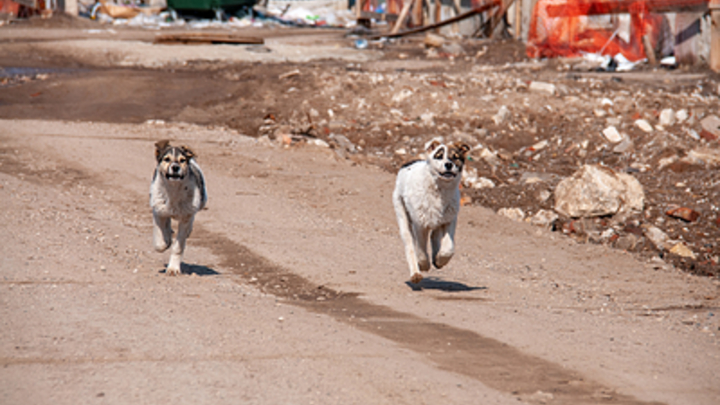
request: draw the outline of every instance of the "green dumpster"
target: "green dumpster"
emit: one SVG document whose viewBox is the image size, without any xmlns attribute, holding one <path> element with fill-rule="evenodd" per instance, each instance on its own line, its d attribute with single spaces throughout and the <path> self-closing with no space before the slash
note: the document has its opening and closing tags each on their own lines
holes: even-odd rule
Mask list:
<svg viewBox="0 0 720 405">
<path fill-rule="evenodd" d="M 256 0 L 167 0 L 167 7 L 179 11 L 199 11 L 222 10 L 229 12 L 240 9 L 244 7 L 251 7 L 255 4 Z"/>
</svg>

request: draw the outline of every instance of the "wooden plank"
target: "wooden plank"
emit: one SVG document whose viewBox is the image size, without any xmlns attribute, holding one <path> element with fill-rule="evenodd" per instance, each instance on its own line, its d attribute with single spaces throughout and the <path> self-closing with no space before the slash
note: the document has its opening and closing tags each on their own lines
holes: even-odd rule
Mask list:
<svg viewBox="0 0 720 405">
<path fill-rule="evenodd" d="M 716 72 L 720 72 L 720 0 L 711 0 L 709 7 L 711 18 L 711 31 L 710 68 Z"/>
<path fill-rule="evenodd" d="M 391 31 L 391 35 L 397 34 L 404 23 L 408 15 L 410 8 L 413 4 L 415 0 L 405 0 L 405 3 L 397 20 Z"/>
<path fill-rule="evenodd" d="M 368 19 L 374 19 L 380 21 L 387 21 L 392 22 L 397 21 L 399 15 L 390 13 L 383 13 L 367 11 L 363 11 L 361 14 L 361 18 Z"/>
<path fill-rule="evenodd" d="M 503 17 L 507 10 L 514 2 L 514 0 L 502 0 L 502 3 L 500 7 L 494 14 L 491 19 L 488 30 L 486 33 L 486 37 L 491 37 L 494 33 L 497 26 L 501 22 Z"/>
<path fill-rule="evenodd" d="M 699 19 L 703 17 L 701 13 L 678 13 L 675 20 L 676 28 L 676 33 L 674 49 L 675 58 L 678 65 L 694 65 L 699 60 L 698 47 L 700 36 L 700 23 Z"/>
<path fill-rule="evenodd" d="M 491 9 L 500 6 L 496 0 L 479 6 L 459 15 L 440 22 L 401 32 L 368 36 L 367 38 L 371 39 L 399 37 L 420 33 L 431 30 L 460 21 Z"/>
<path fill-rule="evenodd" d="M 183 34 L 165 34 L 157 35 L 154 40 L 154 44 L 264 44 L 263 38 L 257 37 L 247 37 L 228 34 L 200 33 L 185 33 Z"/>
</svg>

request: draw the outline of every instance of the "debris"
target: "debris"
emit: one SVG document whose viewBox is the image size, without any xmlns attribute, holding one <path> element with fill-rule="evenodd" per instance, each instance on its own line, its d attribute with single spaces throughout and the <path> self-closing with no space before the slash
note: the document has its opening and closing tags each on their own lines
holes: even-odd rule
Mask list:
<svg viewBox="0 0 720 405">
<path fill-rule="evenodd" d="M 682 219 L 687 222 L 694 222 L 700 217 L 700 213 L 692 209 L 685 207 L 676 207 L 678 208 L 673 208 L 666 211 L 666 215 L 676 218 Z"/>
<path fill-rule="evenodd" d="M 282 74 L 278 76 L 278 79 L 281 80 L 292 77 L 300 75 L 300 71 L 299 69 L 295 69 L 295 70 L 290 71 Z"/>
<path fill-rule="evenodd" d="M 669 252 L 676 255 L 687 258 L 696 259 L 695 253 L 683 242 L 679 242 L 672 247 Z"/>
<path fill-rule="evenodd" d="M 702 128 L 704 133 L 710 134 L 709 139 L 708 139 L 708 135 L 704 136 L 701 132 L 701 136 L 706 139 L 711 140 L 716 140 L 714 139 L 720 138 L 720 119 L 715 115 L 709 115 L 700 122 Z"/>
<path fill-rule="evenodd" d="M 354 41 L 354 44 L 355 48 L 360 50 L 367 49 L 369 45 L 368 41 L 367 40 L 363 38 L 359 38 Z"/>
<path fill-rule="evenodd" d="M 492 118 L 496 125 L 499 125 L 506 121 L 507 119 L 511 117 L 511 114 L 508 108 L 504 105 L 502 105 L 499 110 Z"/>
<path fill-rule="evenodd" d="M 400 103 L 413 95 L 413 91 L 409 89 L 404 89 L 399 92 L 395 94 L 392 98 L 393 103 Z"/>
<path fill-rule="evenodd" d="M 425 35 L 424 44 L 427 47 L 438 48 L 442 46 L 445 42 L 445 39 L 441 36 L 435 34 L 429 33 Z"/>
<path fill-rule="evenodd" d="M 644 191 L 639 182 L 629 174 L 617 173 L 606 167 L 595 165 L 584 165 L 581 169 L 559 183 L 554 191 L 555 199 L 555 212 L 574 218 L 581 217 L 590 217 L 619 214 L 623 215 L 641 212 L 644 205 Z"/>
<path fill-rule="evenodd" d="M 528 88 L 530 91 L 546 93 L 550 95 L 555 95 L 557 92 L 557 88 L 554 84 L 550 83 L 533 81 L 530 84 Z"/>
<path fill-rule="evenodd" d="M 644 224 L 642 227 L 645 233 L 643 233 L 658 250 L 668 250 L 672 246 L 674 242 L 670 239 L 668 235 L 658 228 L 652 225 Z"/>
<path fill-rule="evenodd" d="M 620 143 L 619 143 L 613 148 L 613 152 L 618 153 L 625 153 L 633 150 L 634 146 L 634 143 L 631 138 L 627 136 L 623 136 L 623 137 Z"/>
<path fill-rule="evenodd" d="M 555 212 L 547 210 L 542 209 L 537 212 L 531 217 L 529 218 L 529 222 L 533 225 L 547 228 L 551 227 L 554 223 L 559 217 Z"/>
<path fill-rule="evenodd" d="M 497 213 L 500 215 L 519 222 L 524 220 L 524 212 L 519 208 L 500 208 Z"/>
<path fill-rule="evenodd" d="M 639 119 L 634 122 L 634 125 L 643 131 L 647 133 L 650 133 L 654 130 L 651 124 L 647 121 L 643 119 Z"/>
<path fill-rule="evenodd" d="M 660 114 L 659 119 L 659 124 L 664 127 L 666 127 L 674 125 L 676 121 L 676 117 L 675 112 L 671 109 L 663 109 Z"/>
<path fill-rule="evenodd" d="M 616 128 L 615 126 L 610 126 L 606 128 L 605 128 L 602 132 L 604 136 L 609 142 L 613 143 L 617 143 L 623 140 L 623 137 Z"/>
<path fill-rule="evenodd" d="M 689 117 L 688 111 L 684 109 L 680 110 L 675 113 L 675 117 L 678 123 L 682 123 L 688 119 Z"/>
<path fill-rule="evenodd" d="M 156 36 L 154 40 L 154 44 L 254 44 L 259 45 L 264 44 L 263 38 L 257 37 L 252 37 L 240 36 L 232 34 L 222 34 L 208 33 L 192 32 L 194 33 L 172 34 L 161 34 Z"/>
<path fill-rule="evenodd" d="M 692 164 L 702 165 L 706 165 L 712 167 L 720 166 L 720 149 L 702 148 L 698 148 L 690 151 L 683 159 L 683 161 Z"/>
</svg>

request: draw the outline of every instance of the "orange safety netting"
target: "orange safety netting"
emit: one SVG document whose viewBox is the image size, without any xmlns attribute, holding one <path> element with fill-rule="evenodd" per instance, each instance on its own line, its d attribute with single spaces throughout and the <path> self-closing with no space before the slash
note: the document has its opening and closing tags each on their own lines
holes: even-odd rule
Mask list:
<svg viewBox="0 0 720 405">
<path fill-rule="evenodd" d="M 651 46 L 655 47 L 658 41 L 662 19 L 660 15 L 649 13 L 645 1 L 639 0 L 631 3 L 628 8 L 631 18 L 630 39 L 627 43 L 618 35 L 616 29 L 599 29 L 590 27 L 588 15 L 592 4 L 592 14 L 598 14 L 598 4 L 609 3 L 608 0 L 599 0 L 595 3 L 584 0 L 539 0 L 534 9 L 531 21 L 526 50 L 528 57 L 538 58 L 543 57 L 576 57 L 586 53 L 596 53 L 606 55 L 622 54 L 629 60 L 634 62 L 646 58 L 642 36 L 649 34 Z"/>
</svg>

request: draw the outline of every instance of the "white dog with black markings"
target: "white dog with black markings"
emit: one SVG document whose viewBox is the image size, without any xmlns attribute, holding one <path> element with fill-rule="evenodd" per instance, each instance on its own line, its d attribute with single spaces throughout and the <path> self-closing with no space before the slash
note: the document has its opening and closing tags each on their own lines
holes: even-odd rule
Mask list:
<svg viewBox="0 0 720 405">
<path fill-rule="evenodd" d="M 426 144 L 425 150 L 427 154 L 426 159 L 413 161 L 403 166 L 399 171 L 393 196 L 393 202 L 411 276 L 411 282 L 417 284 L 424 278 L 420 273 L 430 270 L 430 262 L 427 251 L 428 240 L 430 241 L 433 265 L 438 269 L 447 264 L 454 254 L 454 237 L 460 204 L 459 184 L 466 157 L 471 148 L 464 143 L 443 144 L 437 140 L 432 140 Z"/>
<path fill-rule="evenodd" d="M 187 146 L 172 146 L 169 141 L 163 140 L 155 143 L 157 164 L 153 177 L 150 190 L 150 203 L 153 213 L 154 226 L 153 231 L 153 238 L 154 248 L 159 252 L 163 252 L 170 247 L 171 253 L 166 272 L 169 275 L 179 275 L 181 271 L 182 261 L 187 239 L 191 235 L 195 214 L 206 206 L 207 194 L 204 176 L 199 166 L 195 160 L 196 155 Z M 174 242 L 172 238 L 173 233 L 171 222 L 174 218 L 178 223 L 178 230 Z"/>
</svg>

